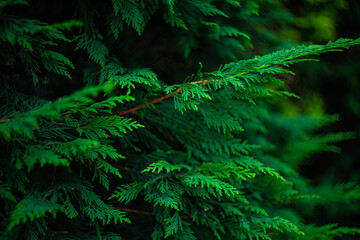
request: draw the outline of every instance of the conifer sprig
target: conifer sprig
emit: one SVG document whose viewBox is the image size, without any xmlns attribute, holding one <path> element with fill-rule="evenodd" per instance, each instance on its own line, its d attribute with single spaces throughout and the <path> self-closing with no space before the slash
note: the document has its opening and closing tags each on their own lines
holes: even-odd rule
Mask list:
<svg viewBox="0 0 360 240">
<path fill-rule="evenodd" d="M 289 67 L 289 66 L 302 61 L 315 61 L 317 60 L 309 57 L 318 55 L 325 52 L 330 52 L 341 51 L 346 48 L 360 43 L 360 39 L 353 40 L 351 39 L 340 39 L 334 42 L 330 42 L 325 45 L 302 45 L 283 50 L 259 57 L 259 56 L 252 59 L 233 62 L 220 67 L 218 71 L 207 73 L 201 73 L 194 78 L 201 78 L 201 80 L 191 82 L 177 85 L 169 86 L 165 88 L 166 95 L 160 97 L 139 106 L 118 113 L 117 115 L 124 115 L 129 114 L 178 95 L 176 103 L 179 104 L 175 107 L 181 110 L 190 109 L 197 109 L 196 105 L 200 101 L 194 101 L 189 104 L 186 104 L 194 99 L 209 98 L 207 92 L 212 90 L 212 88 L 216 90 L 229 84 L 234 86 L 238 91 L 247 91 L 247 86 L 250 90 L 255 90 L 252 85 L 265 85 L 271 83 L 279 83 L 276 78 L 280 74 L 295 74 L 284 67 Z M 271 94 L 278 94 L 296 96 L 286 92 L 277 90 L 271 91 L 267 89 L 264 93 Z M 209 79 L 202 79 L 207 76 Z M 198 86 L 193 88 L 193 85 Z"/>
<path fill-rule="evenodd" d="M 245 46 L 250 46 L 250 32 L 257 34 L 258 22 L 251 18 L 256 16 L 263 17 L 262 9 L 268 5 L 274 7 L 274 3 L 250 0 L 238 1 L 197 0 L 189 1 L 112 0 L 108 4 L 87 0 L 77 0 L 72 4 L 59 0 L 64 8 L 52 9 L 43 1 L 6 0 L 0 2 L 0 58 L 2 62 L 0 68 L 0 118 L 0 194 L 3 207 L 0 213 L 1 239 L 190 239 L 330 239 L 347 234 L 359 234 L 359 229 L 331 225 L 317 226 L 305 223 L 306 209 L 346 202 L 351 203 L 359 199 L 358 183 L 346 183 L 330 187 L 313 186 L 298 170 L 304 158 L 321 151 L 336 151 L 335 142 L 351 137 L 348 133 L 316 134 L 316 130 L 334 121 L 330 116 L 287 116 L 268 104 L 281 96 L 295 96 L 286 90 L 283 80 L 287 74 L 294 74 L 289 67 L 298 62 L 312 60 L 313 56 L 359 44 L 360 40 L 343 39 L 323 45 L 300 45 L 266 55 L 240 61 Z M 200 71 L 181 82 L 178 78 L 187 70 L 194 69 L 199 57 L 209 70 L 222 63 L 232 61 L 214 71 Z M 55 24 L 44 23 L 36 19 L 51 19 Z"/>
</svg>

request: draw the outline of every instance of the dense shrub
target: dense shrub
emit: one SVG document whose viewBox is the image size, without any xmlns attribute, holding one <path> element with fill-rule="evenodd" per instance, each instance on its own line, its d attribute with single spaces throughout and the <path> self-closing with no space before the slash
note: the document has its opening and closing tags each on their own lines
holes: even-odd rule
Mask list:
<svg viewBox="0 0 360 240">
<path fill-rule="evenodd" d="M 1 239 L 8 239 L 176 239 L 333 239 L 337 236 L 360 233 L 356 228 L 338 227 L 335 223 L 316 227 L 305 219 L 320 206 L 328 208 L 335 202 L 346 203 L 360 198 L 359 186 L 352 182 L 318 188 L 299 173 L 301 163 L 313 153 L 339 150 L 333 143 L 352 137 L 351 133 L 342 132 L 318 134 L 319 129 L 337 120 L 337 116 L 318 114 L 302 114 L 292 102 L 297 96 L 289 92 L 284 82 L 293 78 L 293 64 L 311 60 L 319 54 L 341 50 L 360 43 L 360 40 L 341 39 L 322 45 L 298 45 L 260 56 L 253 56 L 291 43 L 276 26 L 293 22 L 293 17 L 279 1 L 237 1 L 183 0 L 179 1 L 117 0 L 103 2 L 86 0 L 69 1 L 34 1 L 10 0 L 0 2 L 1 81 L 0 130 L 1 152 L 0 193 L 4 207 L 1 211 Z"/>
</svg>

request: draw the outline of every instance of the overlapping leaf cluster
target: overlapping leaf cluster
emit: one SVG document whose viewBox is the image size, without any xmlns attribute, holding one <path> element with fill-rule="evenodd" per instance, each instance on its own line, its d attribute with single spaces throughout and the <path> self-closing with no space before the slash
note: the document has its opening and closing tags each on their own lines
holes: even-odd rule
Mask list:
<svg viewBox="0 0 360 240">
<path fill-rule="evenodd" d="M 71 6 L 73 20 L 50 25 L 21 16 L 13 7 L 28 4 L 24 1 L 9 0 L 1 2 L 1 59 L 4 64 L 0 69 L 4 73 L 1 77 L 0 137 L 1 145 L 0 194 L 4 207 L 1 213 L 1 239 L 8 239 L 144 239 L 332 239 L 336 236 L 359 233 L 359 229 L 346 228 L 335 225 L 315 226 L 302 220 L 301 210 L 305 206 L 327 205 L 334 194 L 334 201 L 359 200 L 358 185 L 349 183 L 321 191 L 307 182 L 298 172 L 299 163 L 313 152 L 335 150 L 331 143 L 350 137 L 346 132 L 314 137 L 315 130 L 333 121 L 331 117 L 318 119 L 309 116 L 287 117 L 272 110 L 270 102 L 284 96 L 295 96 L 287 91 L 282 81 L 292 72 L 289 66 L 325 52 L 338 51 L 359 44 L 360 40 L 343 39 L 323 45 L 302 45 L 246 60 L 238 60 L 239 51 L 248 44 L 248 36 L 229 20 L 233 17 L 244 20 L 257 12 L 258 1 L 247 0 L 242 7 L 238 1 L 111 1 L 100 5 L 94 1 L 80 0 Z M 158 37 L 150 32 L 168 28 L 170 46 L 160 51 L 172 51 L 171 43 L 176 43 L 181 53 L 181 60 L 173 65 L 192 64 L 191 54 L 200 53 L 199 47 L 203 44 L 214 46 L 215 51 L 208 54 L 220 54 L 220 58 L 234 60 L 213 71 L 200 70 L 178 84 L 175 71 L 173 79 L 159 79 L 156 64 L 145 65 L 148 57 L 145 49 L 134 47 L 132 41 L 141 45 Z M 61 79 L 58 75 L 71 78 L 85 89 L 76 91 L 74 86 L 61 86 L 68 95 L 55 100 L 50 96 Z M 64 54 L 74 50 L 78 52 L 68 58 Z M 154 47 L 163 48 L 155 40 Z"/>
</svg>

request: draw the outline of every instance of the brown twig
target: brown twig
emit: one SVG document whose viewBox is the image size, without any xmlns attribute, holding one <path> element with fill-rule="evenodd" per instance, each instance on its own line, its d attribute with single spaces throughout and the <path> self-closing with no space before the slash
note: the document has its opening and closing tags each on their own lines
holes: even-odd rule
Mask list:
<svg viewBox="0 0 360 240">
<path fill-rule="evenodd" d="M 144 104 L 127 110 L 126 111 L 115 114 L 120 116 L 132 113 L 141 109 L 146 108 L 151 105 L 154 104 L 158 103 L 162 101 L 172 97 L 176 94 L 178 94 L 181 92 L 181 88 L 178 88 L 177 90 L 173 92 L 158 98 L 154 100 L 148 102 Z M 199 80 L 201 81 L 191 82 L 191 84 L 197 85 L 210 83 L 212 81 L 210 80 Z"/>
<path fill-rule="evenodd" d="M 115 114 L 120 116 L 132 113 L 139 110 L 147 107 L 153 104 L 155 104 L 172 97 L 176 94 L 178 94 L 181 92 L 181 88 L 178 88 L 177 90 L 171 93 L 158 98 L 154 100 L 148 102 L 144 104 L 127 110 L 126 111 Z M 211 80 L 203 79 L 205 80 L 200 80 L 195 82 L 191 82 L 191 84 L 198 85 L 204 85 L 208 83 L 213 83 L 214 81 L 215 80 Z M 249 72 L 245 72 L 232 76 L 228 77 L 230 78 L 234 78 L 242 75 L 247 73 Z"/>
<path fill-rule="evenodd" d="M 168 94 L 151 101 L 148 102 L 144 104 L 130 109 L 123 112 L 122 112 L 115 114 L 120 116 L 132 113 L 136 111 L 147 107 L 153 104 L 155 104 L 167 99 L 173 97 L 174 94 L 176 94 L 180 93 L 181 89 L 180 88 L 178 89 L 172 93 L 170 93 Z"/>
<path fill-rule="evenodd" d="M 140 214 L 152 216 L 155 216 L 156 214 L 156 213 L 145 211 L 138 210 L 126 208 L 115 207 L 115 209 L 127 212 L 135 213 Z M 188 216 L 180 216 L 180 218 L 185 219 L 189 219 L 192 217 Z"/>
<path fill-rule="evenodd" d="M 152 212 L 137 210 L 126 208 L 124 208 L 116 207 L 116 209 L 127 212 L 136 213 L 140 214 L 147 215 L 155 216 L 156 214 Z"/>
</svg>

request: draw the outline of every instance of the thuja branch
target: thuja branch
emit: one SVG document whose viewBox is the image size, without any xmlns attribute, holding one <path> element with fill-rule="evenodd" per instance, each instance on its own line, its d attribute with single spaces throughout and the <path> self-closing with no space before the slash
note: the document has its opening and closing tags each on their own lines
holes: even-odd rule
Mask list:
<svg viewBox="0 0 360 240">
<path fill-rule="evenodd" d="M 141 105 L 127 110 L 116 114 L 115 115 L 123 116 L 122 115 L 130 114 L 144 108 L 146 108 L 151 105 L 154 104 L 155 104 L 170 98 L 174 96 L 175 94 L 179 94 L 181 92 L 181 88 L 178 88 L 177 90 L 173 92 L 158 98 Z M 191 84 L 198 85 L 204 85 L 209 83 L 213 83 L 217 80 L 208 80 L 204 79 L 206 80 L 200 80 L 195 82 L 191 82 Z M 249 72 L 245 72 L 238 74 L 235 76 L 231 76 L 228 78 L 233 78 L 238 77 L 245 74 L 249 73 L 250 71 Z"/>
<path fill-rule="evenodd" d="M 176 94 L 180 93 L 181 89 L 180 88 L 178 89 L 172 93 L 170 93 L 168 94 L 151 101 L 148 102 L 144 104 L 130 109 L 123 112 L 121 112 L 115 115 L 123 116 L 121 115 L 124 115 L 129 114 L 139 110 L 147 107 L 153 104 L 155 104 L 167 99 L 173 97 L 174 94 Z"/>
</svg>

